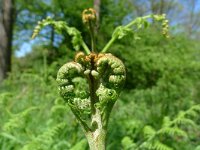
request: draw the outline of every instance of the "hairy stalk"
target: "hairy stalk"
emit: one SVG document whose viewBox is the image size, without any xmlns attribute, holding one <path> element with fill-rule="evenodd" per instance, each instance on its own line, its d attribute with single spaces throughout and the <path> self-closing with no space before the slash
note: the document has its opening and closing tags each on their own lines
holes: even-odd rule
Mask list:
<svg viewBox="0 0 200 150">
<path fill-rule="evenodd" d="M 95 109 L 95 113 L 93 114 L 92 115 L 92 125 L 94 129 L 91 131 L 86 133 L 86 136 L 89 144 L 90 150 L 105 150 L 106 146 L 106 136 L 107 130 L 104 128 L 101 117 L 101 113 L 99 109 Z"/>
</svg>

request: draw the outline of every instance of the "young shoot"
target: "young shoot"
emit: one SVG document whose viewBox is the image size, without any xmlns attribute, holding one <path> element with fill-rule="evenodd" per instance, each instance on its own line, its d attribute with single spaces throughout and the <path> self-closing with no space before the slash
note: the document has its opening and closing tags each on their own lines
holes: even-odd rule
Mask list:
<svg viewBox="0 0 200 150">
<path fill-rule="evenodd" d="M 163 33 L 166 37 L 169 37 L 168 32 L 168 22 L 165 17 L 165 15 L 152 15 L 136 18 L 135 20 L 124 26 L 118 26 L 114 31 L 110 40 L 98 54 L 96 47 L 96 36 L 95 31 L 96 21 L 96 13 L 94 9 L 90 8 L 83 11 L 82 16 L 83 23 L 85 24 L 89 31 L 91 38 L 91 48 L 88 48 L 81 35 L 80 31 L 73 27 L 69 27 L 66 22 L 60 21 L 54 21 L 50 16 L 38 23 L 34 30 L 32 38 L 35 38 L 42 28 L 51 24 L 58 33 L 72 35 L 72 43 L 75 50 L 80 50 L 82 47 L 85 51 L 77 53 L 73 62 L 69 62 L 63 65 L 59 70 L 57 74 L 58 89 L 60 94 L 69 106 L 82 127 L 89 144 L 90 150 L 105 150 L 106 146 L 107 128 L 111 111 L 121 92 L 126 79 L 126 68 L 121 60 L 110 53 L 107 53 L 110 47 L 111 47 L 115 40 L 120 39 L 133 32 L 137 32 L 142 29 L 148 27 L 150 23 L 149 19 L 153 19 L 154 21 L 158 21 L 162 23 Z"/>
</svg>

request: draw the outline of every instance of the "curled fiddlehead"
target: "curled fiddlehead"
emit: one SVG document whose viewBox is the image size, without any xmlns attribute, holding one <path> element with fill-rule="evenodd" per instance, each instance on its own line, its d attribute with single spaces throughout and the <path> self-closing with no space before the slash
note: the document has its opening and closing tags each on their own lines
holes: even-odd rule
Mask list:
<svg viewBox="0 0 200 150">
<path fill-rule="evenodd" d="M 132 34 L 133 28 L 135 39 L 139 38 L 136 33 L 139 29 L 145 28 L 149 26 L 148 20 L 151 19 L 162 22 L 163 34 L 165 37 L 169 37 L 168 32 L 168 22 L 165 17 L 165 15 L 149 15 L 142 17 L 137 18 L 128 24 L 124 26 L 118 26 L 114 31 L 111 38 L 101 51 L 102 52 L 98 54 L 96 49 L 97 23 L 98 18 L 94 9 L 90 8 L 83 11 L 82 16 L 83 22 L 89 30 L 91 38 L 91 48 L 89 49 L 83 39 L 80 31 L 73 27 L 69 27 L 65 22 L 61 21 L 55 21 L 51 18 L 45 19 L 38 23 L 33 33 L 33 39 L 44 26 L 50 25 L 54 27 L 54 29 L 60 33 L 66 33 L 72 37 L 72 43 L 75 50 L 79 50 L 82 46 L 86 54 L 82 52 L 77 53 L 75 57 L 75 61 L 64 64 L 59 70 L 57 76 L 57 80 L 59 88 L 59 93 L 68 104 L 75 116 L 83 127 L 91 149 L 95 150 L 98 149 L 105 150 L 105 143 L 107 127 L 109 117 L 111 110 L 119 95 L 121 91 L 125 81 L 126 75 L 125 67 L 121 60 L 111 54 L 106 53 L 110 47 L 117 39 L 121 39 L 127 35 Z M 86 119 L 89 119 L 90 125 L 88 123 Z"/>
<path fill-rule="evenodd" d="M 124 84 L 126 74 L 124 65 L 120 59 L 111 54 L 98 54 L 92 53 L 86 56 L 82 51 L 75 56 L 75 62 L 71 62 L 67 63 L 60 68 L 58 72 L 57 79 L 58 85 L 59 83 L 59 88 L 60 94 L 68 104 L 77 108 L 78 109 L 89 109 L 90 105 L 92 104 L 96 106 L 101 106 L 101 108 L 105 107 L 109 103 L 115 104 L 114 103 L 117 99 L 122 88 Z M 93 91 L 89 90 L 91 84 L 95 84 Z M 97 96 L 92 97 L 94 94 Z M 87 83 L 90 86 L 86 86 Z"/>
<path fill-rule="evenodd" d="M 96 63 L 97 69 L 97 71 L 100 77 L 100 84 L 98 89 L 97 89 L 96 93 L 99 98 L 100 102 L 107 102 L 109 101 L 114 102 L 116 101 L 123 86 L 125 81 L 126 75 L 125 67 L 121 60 L 111 54 L 105 54 L 105 55 L 99 58 Z"/>
<path fill-rule="evenodd" d="M 59 69 L 57 76 L 57 80 L 59 87 L 59 92 L 60 94 L 68 104 L 77 108 L 78 109 L 84 109 L 90 106 L 89 105 L 88 93 L 85 79 L 83 77 L 83 69 L 81 65 L 81 64 L 74 62 L 70 62 L 65 64 Z"/>
</svg>

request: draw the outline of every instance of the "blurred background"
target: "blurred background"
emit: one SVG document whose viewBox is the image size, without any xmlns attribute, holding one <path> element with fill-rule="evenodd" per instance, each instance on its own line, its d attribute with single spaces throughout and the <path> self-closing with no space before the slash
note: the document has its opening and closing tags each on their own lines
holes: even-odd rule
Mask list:
<svg viewBox="0 0 200 150">
<path fill-rule="evenodd" d="M 99 15 L 99 31 L 97 39 L 97 49 L 100 51 L 111 37 L 113 31 L 117 26 L 126 24 L 138 17 L 150 14 L 161 14 L 165 13 L 170 25 L 170 34 L 171 38 L 167 39 L 163 37 L 159 25 L 155 23 L 149 28 L 131 35 L 119 41 L 116 41 L 109 51 L 121 59 L 127 68 L 127 80 L 123 91 L 113 110 L 110 121 L 107 145 L 108 150 L 134 149 L 146 141 L 144 128 L 148 125 L 152 128 L 151 133 L 156 133 L 162 129 L 167 117 L 171 121 L 181 116 L 180 114 L 194 106 L 200 103 L 200 4 L 200 0 L 86 0 L 16 0 L 0 0 L 0 149 L 3 150 L 67 150 L 65 149 L 77 150 L 88 149 L 87 142 L 82 131 L 70 110 L 59 97 L 55 80 L 58 69 L 65 63 L 73 60 L 74 56 L 76 52 L 73 48 L 70 36 L 64 36 L 56 33 L 53 26 L 49 26 L 44 28 L 36 39 L 32 40 L 31 37 L 34 28 L 38 22 L 50 15 L 54 20 L 62 20 L 67 22 L 69 26 L 73 26 L 80 30 L 85 41 L 90 47 L 90 39 L 88 29 L 82 24 L 81 14 L 84 9 L 94 7 L 97 11 Z M 199 115 L 188 115 L 188 120 L 181 124 L 173 124 L 172 127 L 180 127 L 181 132 L 185 135 L 175 132 L 171 134 L 162 135 L 158 134 L 152 142 L 158 141 L 170 150 L 200 150 L 200 119 Z M 153 147 L 145 148 L 141 150 L 151 149 L 160 150 L 165 150 Z"/>
</svg>

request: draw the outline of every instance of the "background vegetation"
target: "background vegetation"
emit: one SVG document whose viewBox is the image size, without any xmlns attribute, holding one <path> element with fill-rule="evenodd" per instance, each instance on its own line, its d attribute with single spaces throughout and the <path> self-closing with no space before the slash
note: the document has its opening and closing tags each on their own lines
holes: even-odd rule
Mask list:
<svg viewBox="0 0 200 150">
<path fill-rule="evenodd" d="M 161 14 L 166 13 L 171 25 L 171 39 L 165 39 L 160 32 L 159 28 L 156 23 L 149 29 L 130 36 L 120 41 L 118 41 L 111 47 L 110 52 L 123 60 L 127 69 L 127 80 L 123 91 L 113 110 L 109 126 L 108 141 L 107 150 L 130 150 L 139 149 L 144 150 L 148 149 L 159 150 L 200 150 L 200 79 L 200 63 L 199 38 L 200 20 L 198 20 L 200 13 L 200 9 L 197 0 L 186 1 L 162 0 L 119 0 L 101 0 L 99 5 L 100 11 L 100 22 L 97 47 L 99 51 L 109 39 L 114 28 L 119 25 L 125 24 L 137 17 L 151 13 Z M 65 20 L 70 26 L 74 26 L 79 29 L 89 46 L 90 41 L 87 29 L 82 25 L 81 14 L 82 10 L 89 7 L 93 7 L 93 1 L 65 0 L 60 1 L 54 0 L 36 0 L 32 1 L 16 0 L 14 5 L 16 18 L 13 25 L 12 70 L 7 78 L 0 83 L 0 150 L 67 150 L 65 149 L 77 150 L 88 149 L 87 142 L 79 126 L 72 113 L 58 94 L 57 87 L 55 80 L 57 72 L 61 65 L 73 59 L 75 52 L 72 47 L 69 36 L 61 36 L 56 34 L 51 26 L 44 29 L 41 33 L 41 37 L 31 42 L 29 41 L 34 27 L 38 21 L 51 15 L 55 20 Z M 21 48 L 24 43 L 32 46 L 30 52 L 21 57 L 16 57 L 16 52 Z M 25 53 L 27 46 L 23 46 L 23 50 L 20 55 Z"/>
</svg>

